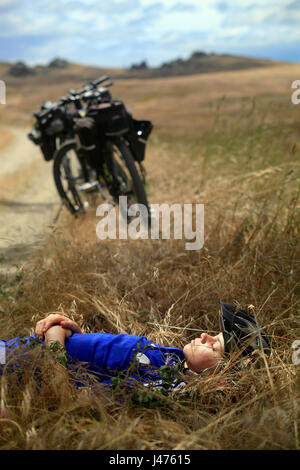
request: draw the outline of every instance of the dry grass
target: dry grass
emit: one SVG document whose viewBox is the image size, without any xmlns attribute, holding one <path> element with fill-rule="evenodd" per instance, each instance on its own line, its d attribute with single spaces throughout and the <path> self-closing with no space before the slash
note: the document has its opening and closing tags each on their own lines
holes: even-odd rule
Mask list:
<svg viewBox="0 0 300 470">
<path fill-rule="evenodd" d="M 22 388 L 12 375 L 2 380 L 2 399 L 7 407 L 9 417 L 1 420 L 1 449 L 299 449 L 299 367 L 291 364 L 291 343 L 300 337 L 299 310 L 299 127 L 300 109 L 290 104 L 290 89 L 285 87 L 294 71 L 281 68 L 269 83 L 274 87 L 270 97 L 256 80 L 255 71 L 228 74 L 216 77 L 213 83 L 205 77 L 153 81 L 153 93 L 170 93 L 170 98 L 143 100 L 142 90 L 150 92 L 151 82 L 120 85 L 120 91 L 132 99 L 136 90 L 140 100 L 140 117 L 151 117 L 151 112 L 160 120 L 149 144 L 146 165 L 148 172 L 148 193 L 151 202 L 205 203 L 205 244 L 201 251 L 187 251 L 180 240 L 101 241 L 96 239 L 95 228 L 98 221 L 92 210 L 82 219 L 75 220 L 63 211 L 59 224 L 41 251 L 24 267 L 20 267 L 16 279 L 2 280 L 0 302 L 0 327 L 4 338 L 30 333 L 34 321 L 50 312 L 61 311 L 77 320 L 86 331 L 124 332 L 141 335 L 164 345 L 182 346 L 198 333 L 192 329 L 218 331 L 218 303 L 220 299 L 246 308 L 251 304 L 258 319 L 265 326 L 271 338 L 274 351 L 272 361 L 256 359 L 247 365 L 234 358 L 228 363 L 222 363 L 214 375 L 193 377 L 184 394 L 163 397 L 152 410 L 143 402 L 134 408 L 129 396 L 117 400 L 98 386 L 94 386 L 84 395 L 73 387 L 57 386 L 58 374 L 47 376 L 38 387 L 29 364 Z M 211 94 L 205 93 L 206 105 L 200 106 L 198 119 L 183 118 L 197 111 L 194 98 L 202 96 L 199 81 L 211 88 Z M 218 79 L 230 92 L 234 76 L 236 81 L 232 95 L 222 100 L 214 88 Z M 237 93 L 239 79 L 241 90 L 247 80 L 257 97 Z M 39 367 L 47 371 L 47 362 Z M 177 101 L 177 114 L 173 113 Z"/>
<path fill-rule="evenodd" d="M 40 167 L 38 161 L 38 165 L 36 162 L 31 162 L 21 168 L 23 169 L 15 171 L 4 176 L 0 177 L 0 201 L 3 203 L 14 200 L 20 193 L 23 189 L 25 185 L 38 171 Z"/>
<path fill-rule="evenodd" d="M 5 128 L 1 128 L 0 139 L 0 150 L 2 149 L 10 143 L 13 139 L 13 132 L 9 129 Z"/>
</svg>

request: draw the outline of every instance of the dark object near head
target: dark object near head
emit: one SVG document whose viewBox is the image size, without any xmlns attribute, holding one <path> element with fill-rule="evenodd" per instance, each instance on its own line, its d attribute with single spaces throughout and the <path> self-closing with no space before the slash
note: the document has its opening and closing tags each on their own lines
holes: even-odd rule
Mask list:
<svg viewBox="0 0 300 470">
<path fill-rule="evenodd" d="M 221 308 L 221 315 L 220 319 L 221 327 L 224 339 L 225 353 L 230 353 L 240 351 L 242 356 L 250 355 L 255 350 L 264 350 L 265 354 L 269 355 L 271 352 L 271 346 L 269 341 L 262 329 L 255 319 L 243 310 L 237 308 L 231 305 L 227 304 L 220 302 Z"/>
</svg>

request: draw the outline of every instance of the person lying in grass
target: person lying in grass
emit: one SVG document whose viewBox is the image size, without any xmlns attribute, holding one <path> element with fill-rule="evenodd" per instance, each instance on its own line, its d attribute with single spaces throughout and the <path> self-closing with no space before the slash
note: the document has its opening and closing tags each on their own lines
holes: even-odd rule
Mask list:
<svg viewBox="0 0 300 470">
<path fill-rule="evenodd" d="M 221 332 L 214 336 L 204 333 L 187 344 L 183 348 L 167 347 L 156 344 L 144 337 L 126 334 L 92 333 L 84 334 L 78 324 L 63 315 L 57 314 L 50 315 L 36 324 L 35 333 L 31 338 L 40 338 L 47 347 L 57 343 L 61 349 L 67 352 L 69 359 L 67 364 L 84 363 L 87 370 L 97 377 L 98 382 L 111 384 L 111 379 L 122 372 L 130 371 L 128 379 L 137 380 L 147 386 L 160 386 L 162 382 L 162 376 L 167 367 L 174 372 L 172 379 L 172 389 L 176 390 L 179 385 L 186 382 L 185 377 L 190 373 L 200 373 L 207 370 L 213 370 L 224 357 L 238 351 L 243 356 L 250 354 L 256 349 L 263 350 L 266 354 L 270 354 L 270 344 L 268 339 L 263 333 L 255 319 L 242 310 L 238 310 L 233 306 L 221 302 L 221 313 L 220 318 Z M 19 345 L 20 341 L 18 338 L 5 342 L 7 350 L 11 352 Z M 22 342 L 26 342 L 27 338 L 22 338 Z"/>
</svg>

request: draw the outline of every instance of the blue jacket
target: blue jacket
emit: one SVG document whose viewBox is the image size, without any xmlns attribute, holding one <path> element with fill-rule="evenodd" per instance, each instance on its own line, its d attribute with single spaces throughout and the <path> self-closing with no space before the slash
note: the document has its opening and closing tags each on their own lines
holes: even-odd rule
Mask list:
<svg viewBox="0 0 300 470">
<path fill-rule="evenodd" d="M 161 372 L 159 368 L 166 365 L 172 367 L 183 364 L 184 360 L 184 355 L 182 349 L 171 347 L 164 347 L 149 341 L 145 336 L 139 337 L 134 335 L 120 334 L 97 333 L 79 334 L 74 333 L 70 338 L 66 338 L 65 343 L 65 347 L 70 357 L 69 365 L 76 363 L 78 361 L 85 364 L 86 368 L 96 376 L 98 381 L 104 383 L 110 383 L 111 377 L 117 376 L 122 372 L 129 371 L 130 377 L 140 381 L 147 385 L 151 385 L 160 386 L 162 382 Z M 9 355 L 21 344 L 21 338 L 19 337 L 12 340 L 4 341 L 7 359 L 9 359 Z M 29 337 L 22 338 L 22 342 L 29 344 L 37 335 L 33 335 Z M 180 381 L 174 377 L 174 389 Z"/>
</svg>

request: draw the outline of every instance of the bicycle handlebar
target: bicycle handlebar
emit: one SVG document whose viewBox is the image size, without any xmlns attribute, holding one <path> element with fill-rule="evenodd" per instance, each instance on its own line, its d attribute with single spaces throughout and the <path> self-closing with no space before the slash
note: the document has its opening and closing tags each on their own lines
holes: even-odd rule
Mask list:
<svg viewBox="0 0 300 470">
<path fill-rule="evenodd" d="M 90 86 L 85 86 L 85 87 L 78 91 L 74 90 L 75 89 L 70 89 L 69 92 L 73 97 L 80 95 L 81 95 L 92 88 L 88 87 Z"/>
<path fill-rule="evenodd" d="M 112 86 L 114 83 L 115 82 L 111 81 L 109 82 L 99 89 L 101 90 L 102 88 L 105 89 Z"/>
<path fill-rule="evenodd" d="M 93 88 L 99 97 L 101 93 L 105 92 L 105 89 L 113 85 L 113 81 L 111 81 L 104 86 L 103 89 L 96 91 L 98 85 L 106 81 L 111 77 L 105 75 L 99 78 L 92 81 L 87 85 L 78 91 L 70 88 L 69 92 L 71 96 L 69 97 L 62 97 L 59 102 L 53 103 L 53 107 L 52 105 L 51 108 L 33 113 L 37 119 L 42 119 L 48 116 L 52 112 L 60 106 L 68 104 L 72 102 L 76 103 L 79 99 L 77 98 L 87 92 L 92 92 Z"/>
<path fill-rule="evenodd" d="M 69 92 L 72 96 L 79 96 L 85 93 L 86 92 L 96 88 L 97 86 L 98 85 L 104 82 L 110 78 L 110 77 L 105 75 L 93 81 L 89 82 L 90 83 L 81 89 L 82 90 L 77 91 L 73 89 L 70 89 Z M 114 83 L 112 82 L 111 82 L 108 84 L 104 86 L 110 86 Z"/>
<path fill-rule="evenodd" d="M 89 101 L 94 99 L 101 98 L 105 93 L 109 93 L 110 97 L 111 95 L 107 88 L 113 85 L 113 82 L 111 82 L 106 85 L 100 88 L 98 88 L 94 90 L 89 90 L 84 94 L 83 95 L 81 99 L 84 101 Z"/>
<path fill-rule="evenodd" d="M 96 86 L 100 84 L 101 83 L 102 83 L 110 78 L 109 76 L 105 75 L 101 77 L 98 77 L 100 78 L 93 80 L 95 81 L 90 82 L 90 85 L 92 85 Z"/>
</svg>

